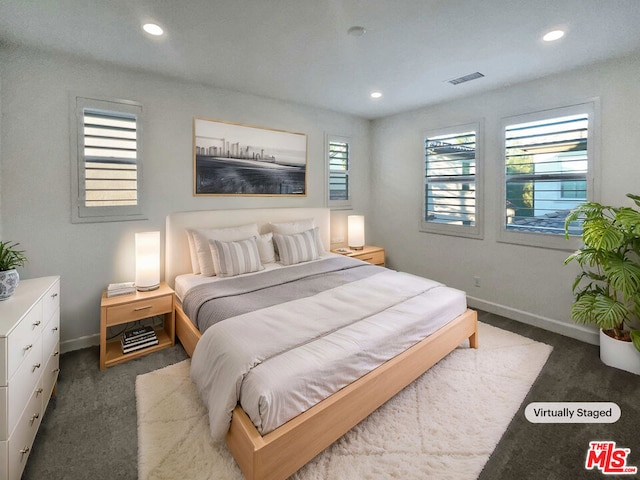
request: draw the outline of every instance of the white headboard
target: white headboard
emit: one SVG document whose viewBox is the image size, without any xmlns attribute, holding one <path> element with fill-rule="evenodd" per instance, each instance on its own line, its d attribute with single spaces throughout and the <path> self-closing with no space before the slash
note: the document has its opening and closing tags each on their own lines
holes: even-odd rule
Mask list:
<svg viewBox="0 0 640 480">
<path fill-rule="evenodd" d="M 165 256 L 165 280 L 173 288 L 175 276 L 191 272 L 191 266 L 188 242 L 185 230 L 187 228 L 219 228 L 239 226 L 251 223 L 257 223 L 261 233 L 269 232 L 268 223 L 274 223 L 313 218 L 315 226 L 319 227 L 321 239 L 326 250 L 329 250 L 330 242 L 330 208 L 278 208 L 276 209 L 253 209 L 219 210 L 177 212 L 169 214 L 166 219 Z"/>
</svg>

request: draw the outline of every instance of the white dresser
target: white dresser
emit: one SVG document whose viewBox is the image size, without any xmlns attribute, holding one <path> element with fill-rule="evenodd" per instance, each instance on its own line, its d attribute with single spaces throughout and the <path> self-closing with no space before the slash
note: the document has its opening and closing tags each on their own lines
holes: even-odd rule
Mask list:
<svg viewBox="0 0 640 480">
<path fill-rule="evenodd" d="M 23 471 L 39 426 L 55 386 L 59 370 L 60 285 L 59 276 L 53 276 L 20 281 L 12 298 L 0 302 L 0 480 L 19 480 Z"/>
</svg>

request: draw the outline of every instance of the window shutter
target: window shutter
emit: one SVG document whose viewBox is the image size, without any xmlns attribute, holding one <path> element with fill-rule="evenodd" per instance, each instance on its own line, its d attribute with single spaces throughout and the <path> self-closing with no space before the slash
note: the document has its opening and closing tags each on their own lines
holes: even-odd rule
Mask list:
<svg viewBox="0 0 640 480">
<path fill-rule="evenodd" d="M 588 153 L 589 115 L 584 113 L 508 125 L 505 128 L 506 230 L 560 235 L 564 235 L 564 221 L 570 210 L 586 200 L 589 163 Z M 580 221 L 570 225 L 570 234 L 580 235 L 582 230 Z"/>
<path fill-rule="evenodd" d="M 85 108 L 83 112 L 84 162 L 85 192 L 84 207 L 118 206 L 138 205 L 137 142 L 137 120 L 135 115 L 117 112 L 103 111 Z"/>
<path fill-rule="evenodd" d="M 142 200 L 143 174 L 142 130 L 143 108 L 139 103 L 126 100 L 112 100 L 75 96 L 69 97 L 72 105 L 71 116 L 73 136 L 71 148 L 72 166 L 72 208 L 71 217 L 73 223 L 107 222 L 144 219 Z"/>
<path fill-rule="evenodd" d="M 328 188 L 329 192 L 329 204 L 344 203 L 350 200 L 349 180 L 350 168 L 350 156 L 349 143 L 345 141 L 341 141 L 330 139 L 328 144 L 329 154 L 329 184 Z"/>
<path fill-rule="evenodd" d="M 476 131 L 471 131 L 456 133 L 428 137 L 425 141 L 425 197 L 424 222 L 429 223 L 464 226 L 476 226 Z"/>
</svg>

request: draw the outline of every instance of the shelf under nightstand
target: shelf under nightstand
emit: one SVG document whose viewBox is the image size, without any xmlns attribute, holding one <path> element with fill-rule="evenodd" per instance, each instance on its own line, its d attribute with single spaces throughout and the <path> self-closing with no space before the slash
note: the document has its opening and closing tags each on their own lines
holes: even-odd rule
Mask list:
<svg viewBox="0 0 640 480">
<path fill-rule="evenodd" d="M 101 306 L 100 333 L 100 369 L 103 370 L 107 367 L 128 361 L 175 344 L 175 308 L 174 291 L 163 281 L 158 289 L 146 292 L 137 292 L 130 294 L 111 297 L 106 297 L 106 291 L 102 293 Z M 107 340 L 107 328 L 153 317 L 159 315 L 164 315 L 163 326 L 155 329 L 158 340 L 158 344 L 125 354 L 122 351 L 120 340 L 121 336 Z"/>
</svg>

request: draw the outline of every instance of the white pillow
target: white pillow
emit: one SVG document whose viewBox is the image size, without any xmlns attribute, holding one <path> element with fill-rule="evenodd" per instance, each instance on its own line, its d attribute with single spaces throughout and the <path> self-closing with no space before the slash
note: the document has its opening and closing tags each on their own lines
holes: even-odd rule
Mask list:
<svg viewBox="0 0 640 480">
<path fill-rule="evenodd" d="M 276 258 L 273 241 L 273 236 L 272 232 L 268 232 L 268 233 L 260 235 L 256 240 L 257 246 L 262 264 L 272 263 L 276 262 Z"/>
<path fill-rule="evenodd" d="M 197 251 L 194 240 L 192 232 L 189 230 L 185 230 L 188 240 L 192 269 L 192 273 L 196 274 L 200 274 L 200 268 Z"/>
<path fill-rule="evenodd" d="M 305 232 L 314 228 L 315 226 L 313 218 L 309 218 L 290 222 L 272 223 L 270 224 L 270 228 L 273 233 L 277 233 L 283 235 L 290 235 Z M 320 238 L 319 229 L 315 233 L 315 238 L 317 250 L 319 255 L 325 253 L 324 247 Z"/>
<path fill-rule="evenodd" d="M 264 268 L 261 263 L 255 237 L 250 238 L 236 242 L 225 242 L 218 240 L 209 240 L 210 249 L 216 265 L 216 274 L 222 277 L 227 277 L 259 271 Z"/>
<path fill-rule="evenodd" d="M 196 249 L 201 273 L 205 276 L 214 276 L 216 271 L 213 258 L 209 244 L 209 240 L 219 240 L 225 242 L 237 241 L 260 236 L 258 228 L 256 223 L 235 227 L 211 229 L 190 229 Z"/>
<path fill-rule="evenodd" d="M 316 243 L 316 232 L 318 227 L 308 230 L 304 232 L 291 235 L 283 235 L 276 233 L 273 234 L 274 240 L 278 249 L 280 261 L 283 265 L 291 265 L 303 262 L 314 260 L 319 256 Z"/>
</svg>

